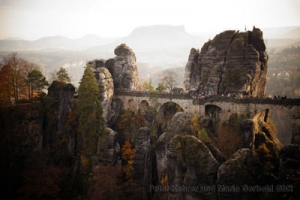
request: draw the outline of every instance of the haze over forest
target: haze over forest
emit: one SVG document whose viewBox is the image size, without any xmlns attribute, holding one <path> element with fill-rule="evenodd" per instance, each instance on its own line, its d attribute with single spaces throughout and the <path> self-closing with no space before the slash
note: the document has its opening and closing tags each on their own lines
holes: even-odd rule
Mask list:
<svg viewBox="0 0 300 200">
<path fill-rule="evenodd" d="M 270 55 L 269 64 L 273 58 L 272 54 L 282 49 L 300 45 L 300 38 L 299 11 L 300 5 L 299 0 L 293 0 L 281 2 L 268 1 L 252 3 L 232 0 L 226 2 L 214 0 L 207 3 L 195 1 L 188 2 L 178 1 L 149 2 L 145 1 L 113 1 L 109 3 L 105 1 L 71 1 L 53 1 L 49 3 L 42 1 L 30 0 L 25 2 L 14 1 L 0 1 L 1 16 L 0 31 L 0 54 L 5 55 L 11 52 L 18 52 L 18 55 L 40 66 L 43 73 L 49 79 L 52 72 L 62 67 L 66 68 L 71 78 L 73 84 L 77 85 L 81 78 L 86 62 L 93 59 L 106 59 L 114 57 L 114 48 L 125 42 L 136 54 L 140 78 L 152 79 L 155 87 L 157 83 L 157 78 L 164 68 L 172 68 L 180 74 L 178 84 L 182 87 L 184 69 L 191 48 L 201 49 L 202 45 L 217 34 L 225 30 L 236 30 L 240 31 L 251 30 L 254 25 L 262 30 L 267 47 L 267 51 Z M 272 3 L 272 9 L 264 9 Z M 216 14 L 212 14 L 209 10 L 214 10 Z"/>
</svg>

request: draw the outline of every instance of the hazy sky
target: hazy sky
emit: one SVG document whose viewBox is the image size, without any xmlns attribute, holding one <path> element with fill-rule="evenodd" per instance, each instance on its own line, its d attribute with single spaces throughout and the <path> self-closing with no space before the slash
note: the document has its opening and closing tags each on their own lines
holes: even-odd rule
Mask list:
<svg viewBox="0 0 300 200">
<path fill-rule="evenodd" d="M 41 37 L 48 36 L 62 35 L 72 38 L 77 38 L 82 37 L 88 34 L 94 34 L 104 37 L 116 37 L 129 35 L 134 28 L 141 26 L 146 26 L 158 24 L 184 25 L 188 33 L 200 32 L 221 31 L 228 29 L 243 30 L 246 25 L 250 30 L 253 25 L 260 28 L 272 27 L 293 26 L 300 25 L 300 0 L 222 0 L 117 0 L 0 0 L 0 39 L 11 37 L 16 37 L 33 40 Z"/>
</svg>

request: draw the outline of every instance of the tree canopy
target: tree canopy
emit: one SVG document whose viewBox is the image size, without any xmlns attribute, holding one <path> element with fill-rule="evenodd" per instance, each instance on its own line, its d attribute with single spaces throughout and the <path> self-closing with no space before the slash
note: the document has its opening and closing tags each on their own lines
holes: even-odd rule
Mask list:
<svg viewBox="0 0 300 200">
<path fill-rule="evenodd" d="M 56 71 L 57 81 L 67 83 L 67 82 L 71 82 L 71 80 L 68 74 L 66 69 L 62 67 L 61 67 L 59 71 L 57 73 Z"/>
<path fill-rule="evenodd" d="M 98 85 L 89 65 L 87 65 L 80 83 L 78 94 L 78 102 L 79 124 L 79 131 L 83 137 L 83 153 L 89 156 L 96 154 L 97 144 L 98 140 L 102 133 L 104 133 L 104 121 L 102 117 L 102 108 L 101 103 L 99 99 L 100 95 L 100 91 Z"/>
<path fill-rule="evenodd" d="M 10 105 L 15 103 L 17 104 L 19 99 L 28 99 L 28 92 L 31 85 L 28 83 L 33 83 L 33 76 L 39 76 L 44 84 L 46 84 L 46 80 L 41 77 L 45 77 L 41 73 L 37 74 L 38 66 L 18 56 L 17 53 L 12 53 L 7 55 L 2 58 L 2 62 L 0 64 L 0 95 L 1 105 Z M 27 82 L 29 76 L 30 80 L 31 81 Z M 38 87 L 34 89 L 40 89 Z M 42 82 L 37 81 L 40 83 Z"/>
<path fill-rule="evenodd" d="M 170 92 L 171 92 L 173 88 L 177 85 L 177 78 L 178 74 L 176 72 L 169 70 L 164 70 L 164 71 L 161 76 L 160 78 L 161 82 L 161 84 L 163 84 L 169 91 Z"/>
<path fill-rule="evenodd" d="M 29 87 L 29 98 L 32 99 L 34 91 L 36 90 L 38 91 L 42 90 L 45 86 L 49 85 L 48 82 L 44 76 L 41 71 L 35 69 L 28 73 L 26 81 L 28 83 Z"/>
</svg>

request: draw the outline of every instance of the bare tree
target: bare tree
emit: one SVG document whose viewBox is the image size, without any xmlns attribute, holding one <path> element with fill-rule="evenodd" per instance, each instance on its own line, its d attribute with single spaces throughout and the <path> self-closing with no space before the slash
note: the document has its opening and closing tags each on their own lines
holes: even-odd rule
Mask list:
<svg viewBox="0 0 300 200">
<path fill-rule="evenodd" d="M 170 92 L 172 91 L 174 87 L 178 84 L 177 82 L 177 78 L 178 74 L 176 72 L 169 70 L 164 70 L 162 74 L 161 75 L 160 79 L 162 84 L 166 85 L 165 86 L 169 91 Z"/>
<path fill-rule="evenodd" d="M 25 60 L 25 59 L 18 57 L 17 53 L 14 52 L 3 57 L 2 62 L 1 64 L 0 62 L 0 76 L 1 80 L 0 87 L 1 93 L 0 91 L 1 100 L 5 101 L 7 105 L 11 104 L 13 102 L 17 103 L 19 99 L 27 99 L 28 97 L 29 86 L 26 80 L 27 77 L 30 72 L 35 69 L 38 69 L 38 66 Z"/>
<path fill-rule="evenodd" d="M 12 93 L 12 97 L 16 103 L 18 101 L 20 97 L 24 97 L 26 92 L 27 85 L 25 82 L 25 77 L 27 77 L 28 73 L 35 67 L 34 64 L 30 63 L 27 61 L 17 56 L 17 52 L 16 54 L 15 52 L 3 57 L 2 70 L 6 69 L 10 72 L 8 77 L 6 75 L 7 81 L 8 84 L 9 82 Z"/>
</svg>

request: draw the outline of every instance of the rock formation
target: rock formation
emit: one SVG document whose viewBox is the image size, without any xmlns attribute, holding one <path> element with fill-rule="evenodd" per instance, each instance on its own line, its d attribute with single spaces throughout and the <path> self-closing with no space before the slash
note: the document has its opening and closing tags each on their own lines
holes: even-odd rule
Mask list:
<svg viewBox="0 0 300 200">
<path fill-rule="evenodd" d="M 71 101 L 73 100 L 75 91 L 75 87 L 71 84 L 68 84 L 56 81 L 53 81 L 49 88 L 48 89 L 48 94 L 47 96 L 52 98 L 56 101 L 58 102 L 58 112 L 59 110 L 58 116 L 60 120 L 65 119 L 66 119 L 67 115 L 67 111 L 71 109 Z"/>
<path fill-rule="evenodd" d="M 212 144 L 208 144 L 210 148 L 193 134 L 191 127 L 191 123 L 192 115 L 184 112 L 178 112 L 173 117 L 169 123 L 165 133 L 161 134 L 156 143 L 155 151 L 156 155 L 158 178 L 159 181 L 167 175 L 168 179 L 169 187 L 175 189 L 181 190 L 184 188 L 178 188 L 184 186 L 212 186 L 209 188 L 205 187 L 205 191 L 192 191 L 188 192 L 171 190 L 169 192 L 169 199 L 216 199 L 216 194 L 214 190 L 217 177 L 217 171 L 220 164 L 225 161 L 221 154 L 218 151 Z M 218 156 L 219 161 L 215 158 L 216 154 Z M 215 155 L 210 151 L 214 151 Z"/>
<path fill-rule="evenodd" d="M 125 44 L 121 44 L 116 48 L 114 52 L 117 57 L 106 60 L 104 59 L 97 59 L 90 61 L 87 63 L 91 68 L 96 78 L 100 92 L 100 99 L 102 103 L 103 113 L 103 117 L 106 122 L 107 127 L 108 126 L 112 125 L 120 112 L 118 111 L 119 103 L 118 105 L 113 102 L 113 98 L 115 91 L 134 91 L 139 90 L 139 81 L 135 53 Z"/>
<path fill-rule="evenodd" d="M 147 127 L 143 127 L 139 129 L 137 137 L 135 143 L 135 152 L 133 158 L 133 172 L 132 179 L 138 181 L 142 181 L 143 191 L 143 199 L 148 200 L 146 199 L 151 199 L 151 194 L 148 190 L 149 185 L 153 184 L 152 183 L 152 154 L 150 136 L 150 129 Z"/>
<path fill-rule="evenodd" d="M 184 133 L 192 135 L 192 131 L 190 127 L 190 122 L 192 118 L 192 115 L 185 112 L 177 112 L 173 117 L 169 123 L 167 128 L 167 132 L 161 134 L 156 143 L 156 147 L 155 149 L 157 166 L 158 174 L 158 180 L 161 180 L 162 177 L 166 175 L 167 169 L 167 152 L 168 152 L 167 148 L 169 145 L 171 139 L 175 136 L 184 134 Z"/>
<path fill-rule="evenodd" d="M 254 27 L 252 31 L 243 32 L 235 31 L 226 31 L 216 35 L 214 39 L 209 41 L 204 44 L 200 51 L 193 48 L 191 49 L 190 54 L 185 71 L 185 87 L 187 91 L 196 90 L 199 92 L 205 92 L 213 94 L 227 94 L 246 95 L 254 97 L 263 97 L 265 94 L 268 55 L 267 55 L 262 32 L 260 29 Z"/>
<path fill-rule="evenodd" d="M 100 98 L 102 105 L 103 113 L 103 117 L 106 123 L 107 123 L 110 118 L 111 108 L 112 99 L 114 94 L 114 81 L 111 74 L 105 66 L 105 60 L 94 60 L 87 63 L 90 65 L 93 72 L 96 78 L 100 92 Z"/>
<path fill-rule="evenodd" d="M 118 142 L 118 133 L 113 130 L 109 128 L 106 128 L 105 130 L 108 134 L 103 138 L 99 138 L 98 144 L 97 147 L 97 154 L 99 157 L 99 161 L 103 163 L 109 163 L 115 165 L 120 163 L 117 162 L 121 162 L 121 157 L 120 152 L 121 154 L 120 146 Z"/>
<path fill-rule="evenodd" d="M 259 199 L 259 192 L 243 192 L 243 186 L 254 186 L 259 184 L 259 180 L 263 177 L 263 170 L 261 164 L 258 159 L 256 155 L 249 149 L 245 148 L 236 152 L 231 158 L 221 165 L 218 171 L 218 185 L 219 199 L 223 200 L 224 199 Z"/>
<path fill-rule="evenodd" d="M 43 138 L 43 145 L 54 145 L 57 141 L 62 139 L 63 137 L 68 138 L 68 142 L 67 146 L 70 153 L 75 153 L 75 139 L 73 134 L 68 135 L 64 129 L 68 119 L 68 111 L 74 110 L 73 105 L 73 100 L 75 91 L 75 87 L 71 84 L 68 84 L 56 81 L 53 81 L 48 89 L 48 93 L 46 101 L 44 103 L 48 109 L 44 119 L 45 123 L 44 128 L 45 130 Z"/>
<path fill-rule="evenodd" d="M 115 58 L 111 59 L 108 60 L 105 64 L 105 65 L 112 75 L 114 82 L 114 87 L 116 90 L 125 91 L 134 91 L 139 89 L 139 83 L 137 67 L 136 62 L 136 57 L 134 51 L 125 44 L 121 44 L 116 48 L 114 52 L 116 56 Z"/>
<path fill-rule="evenodd" d="M 190 200 L 195 199 L 217 199 L 214 186 L 216 182 L 219 165 L 218 161 L 214 157 L 209 150 L 199 139 L 194 136 L 186 135 L 177 135 L 171 139 L 168 149 L 167 159 L 168 159 L 167 165 L 168 179 L 170 188 L 175 188 L 170 190 L 169 197 L 171 199 L 186 199 Z M 193 186 L 204 187 L 212 187 L 210 188 L 205 188 L 208 190 L 195 189 L 187 192 L 184 186 L 191 189 Z"/>
</svg>

